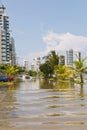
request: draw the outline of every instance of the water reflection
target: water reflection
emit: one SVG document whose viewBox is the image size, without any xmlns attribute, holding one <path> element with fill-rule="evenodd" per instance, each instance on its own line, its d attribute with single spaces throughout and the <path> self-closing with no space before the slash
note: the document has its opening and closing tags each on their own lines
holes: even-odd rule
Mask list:
<svg viewBox="0 0 87 130">
<path fill-rule="evenodd" d="M 84 88 L 83 85 L 80 85 L 80 91 L 79 96 L 83 98 L 81 99 L 84 99 L 84 94 L 85 96 L 84 92 Z"/>
<path fill-rule="evenodd" d="M 87 86 L 86 84 L 82 86 L 75 84 L 56 82 L 47 80 L 39 79 L 35 79 L 33 80 L 22 82 L 17 83 L 19 84 L 14 84 L 13 86 L 9 86 L 1 87 L 0 90 L 0 129 L 3 130 L 16 130 L 14 129 L 21 130 L 42 130 L 42 129 L 46 130 L 53 129 L 57 130 L 61 128 L 61 130 L 71 129 L 75 129 L 76 128 L 77 130 L 81 129 L 86 130 L 87 122 Z"/>
</svg>

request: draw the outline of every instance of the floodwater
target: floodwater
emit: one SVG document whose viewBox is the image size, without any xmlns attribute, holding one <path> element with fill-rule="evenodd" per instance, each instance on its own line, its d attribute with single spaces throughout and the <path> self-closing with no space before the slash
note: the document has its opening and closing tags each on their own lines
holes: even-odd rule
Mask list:
<svg viewBox="0 0 87 130">
<path fill-rule="evenodd" d="M 52 82 L 36 79 L 38 80 L 33 80 L 21 82 L 18 83 L 13 86 L 5 87 L 7 86 L 1 87 L 0 88 L 0 130 L 86 130 L 87 128 L 87 84 L 84 84 L 84 86 L 76 85 L 77 84 L 62 83 Z"/>
</svg>

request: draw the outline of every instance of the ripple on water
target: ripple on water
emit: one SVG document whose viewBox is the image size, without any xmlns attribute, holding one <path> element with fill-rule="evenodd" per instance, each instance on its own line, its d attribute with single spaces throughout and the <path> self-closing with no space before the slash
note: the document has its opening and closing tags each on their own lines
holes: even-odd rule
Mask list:
<svg viewBox="0 0 87 130">
<path fill-rule="evenodd" d="M 0 101 L 0 128 L 1 126 L 5 126 L 4 128 L 6 129 L 7 125 L 10 129 L 10 126 L 16 128 L 25 128 L 25 127 L 29 128 L 29 126 L 38 126 L 53 126 L 53 129 L 55 126 L 62 125 L 60 126 L 64 125 L 67 129 L 67 126 L 75 126 L 75 125 L 80 127 L 81 125 L 83 126 L 87 126 L 87 92 L 83 90 L 80 89 L 80 87 L 76 87 L 76 89 L 72 88 L 60 89 L 26 89 L 26 91 L 22 85 L 20 88 L 21 89 L 5 91 L 3 90 L 1 94 Z"/>
</svg>

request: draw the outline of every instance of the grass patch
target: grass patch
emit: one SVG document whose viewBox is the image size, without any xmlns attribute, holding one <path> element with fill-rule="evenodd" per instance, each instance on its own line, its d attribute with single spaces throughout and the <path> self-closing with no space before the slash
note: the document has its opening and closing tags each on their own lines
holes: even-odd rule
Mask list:
<svg viewBox="0 0 87 130">
<path fill-rule="evenodd" d="M 0 87 L 5 86 L 12 85 L 14 83 L 12 82 L 0 82 Z"/>
<path fill-rule="evenodd" d="M 67 83 L 68 82 L 69 84 L 70 80 L 68 79 L 58 79 L 59 82 L 66 82 Z"/>
</svg>

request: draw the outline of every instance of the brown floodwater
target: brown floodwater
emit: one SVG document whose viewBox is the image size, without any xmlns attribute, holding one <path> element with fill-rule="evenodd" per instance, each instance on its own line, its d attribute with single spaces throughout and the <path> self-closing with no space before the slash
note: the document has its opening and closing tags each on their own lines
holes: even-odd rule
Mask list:
<svg viewBox="0 0 87 130">
<path fill-rule="evenodd" d="M 82 86 L 75 84 L 65 83 L 61 83 L 50 81 L 42 80 L 36 79 L 38 80 L 33 80 L 21 82 L 18 83 L 13 86 L 8 86 L 0 87 L 0 130 L 86 130 L 87 128 L 87 85 L 86 83 Z"/>
</svg>

